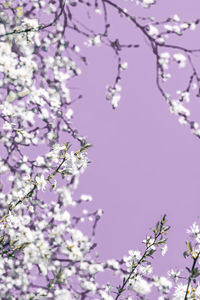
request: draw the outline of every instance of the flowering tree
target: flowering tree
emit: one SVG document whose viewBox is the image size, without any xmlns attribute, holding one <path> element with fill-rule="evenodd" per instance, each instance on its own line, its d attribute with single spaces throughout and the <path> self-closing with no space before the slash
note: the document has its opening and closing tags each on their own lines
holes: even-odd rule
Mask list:
<svg viewBox="0 0 200 300">
<path fill-rule="evenodd" d="M 93 199 L 90 195 L 81 195 L 80 199 L 74 199 L 74 191 L 78 185 L 80 175 L 84 172 L 90 162 L 87 155 L 88 150 L 91 146 L 90 142 L 75 129 L 72 122 L 73 112 L 71 105 L 82 96 L 73 94 L 68 83 L 81 74 L 80 64 L 87 64 L 87 57 L 80 52 L 79 38 L 83 38 L 86 47 L 101 45 L 111 48 L 117 60 L 117 71 L 112 85 L 107 86 L 106 98 L 114 109 L 118 107 L 121 89 L 120 82 L 123 72 L 128 66 L 128 62 L 122 60 L 122 53 L 125 48 L 135 49 L 141 46 L 132 42 L 124 45 L 119 38 L 113 39 L 110 34 L 113 21 L 108 17 L 112 9 L 119 17 L 130 23 L 144 36 L 155 59 L 156 83 L 171 112 L 178 116 L 179 123 L 187 125 L 198 138 L 200 134 L 197 122 L 190 119 L 190 111 L 187 107 L 191 97 L 199 97 L 200 91 L 198 69 L 192 57 L 199 53 L 200 49 L 192 49 L 169 42 L 172 35 L 183 36 L 188 30 L 195 30 L 200 20 L 182 21 L 176 14 L 163 21 L 158 21 L 151 17 L 139 17 L 131 13 L 128 8 L 137 5 L 147 9 L 156 4 L 155 0 L 137 0 L 127 4 L 127 8 L 122 7 L 121 1 L 99 0 L 92 1 L 76 0 L 62 1 L 22 0 L 20 1 L 2 1 L 0 5 L 0 116 L 1 128 L 0 135 L 1 147 L 0 170 L 1 177 L 0 196 L 1 201 L 0 238 L 0 270 L 1 274 L 0 285 L 0 299 L 129 299 L 150 299 L 153 287 L 157 288 L 159 300 L 200 299 L 200 286 L 196 279 L 200 274 L 198 266 L 200 246 L 200 235 L 198 226 L 195 222 L 188 231 L 191 241 L 186 242 L 187 248 L 183 256 L 192 258 L 192 266 L 187 269 L 187 274 L 181 274 L 179 270 L 171 270 L 168 275 L 171 279 L 154 275 L 150 261 L 158 247 L 164 256 L 167 249 L 166 234 L 170 227 L 166 223 L 165 214 L 157 223 L 151 236 L 147 236 L 144 242 L 144 251 L 130 250 L 128 255 L 118 260 L 112 259 L 105 262 L 99 261 L 94 252 L 95 246 L 95 230 L 102 213 L 101 209 L 94 212 L 83 211 L 83 215 L 75 215 L 73 208 Z M 172 73 L 174 65 L 186 69 L 187 85 L 174 96 L 169 83 Z M 97 274 L 111 269 L 122 281 L 116 289 L 107 284 L 99 284 L 96 278 Z M 90 236 L 84 235 L 78 226 L 86 217 L 91 221 L 92 232 Z M 101 19 L 101 28 L 97 30 L 90 20 L 98 14 Z M 73 33 L 78 36 L 75 43 Z"/>
</svg>

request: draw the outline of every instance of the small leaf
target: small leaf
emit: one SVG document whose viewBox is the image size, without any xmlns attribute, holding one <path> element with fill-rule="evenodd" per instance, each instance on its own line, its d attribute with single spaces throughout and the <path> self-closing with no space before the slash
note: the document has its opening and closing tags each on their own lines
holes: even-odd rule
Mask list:
<svg viewBox="0 0 200 300">
<path fill-rule="evenodd" d="M 23 15 L 23 7 L 17 7 L 16 9 L 17 13 L 16 14 L 18 18 L 21 18 Z"/>
<path fill-rule="evenodd" d="M 187 247 L 189 253 L 191 254 L 193 249 L 192 250 L 192 246 L 191 243 L 187 241 L 186 243 Z"/>
</svg>

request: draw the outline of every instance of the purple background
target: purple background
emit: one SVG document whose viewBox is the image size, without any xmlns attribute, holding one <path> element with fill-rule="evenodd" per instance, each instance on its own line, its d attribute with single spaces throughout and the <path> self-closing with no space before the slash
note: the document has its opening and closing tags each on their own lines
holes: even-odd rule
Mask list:
<svg viewBox="0 0 200 300">
<path fill-rule="evenodd" d="M 113 52 L 104 46 L 86 49 L 82 45 L 81 50 L 88 55 L 90 65 L 86 68 L 82 68 L 82 75 L 76 84 L 85 97 L 73 105 L 75 116 L 73 121 L 80 133 L 88 136 L 88 141 L 94 145 L 89 151 L 89 156 L 92 162 L 85 174 L 81 178 L 78 193 L 92 194 L 94 201 L 88 206 L 92 209 L 103 208 L 104 214 L 98 226 L 96 237 L 100 259 L 121 258 L 130 249 L 137 249 L 142 247 L 141 241 L 150 233 L 156 221 L 165 213 L 167 214 L 168 222 L 171 227 L 168 237 L 169 250 L 164 258 L 160 254 L 155 262 L 155 272 L 165 275 L 167 270 L 176 266 L 182 268 L 191 263 L 184 261 L 183 252 L 185 250 L 186 230 L 199 217 L 199 179 L 200 175 L 199 162 L 200 140 L 191 134 L 189 128 L 179 124 L 177 117 L 170 113 L 167 105 L 156 87 L 155 78 L 155 59 L 150 48 L 139 31 L 135 30 L 133 25 L 129 24 L 115 15 L 113 11 L 109 10 L 113 27 L 113 36 L 122 36 L 124 41 L 141 44 L 140 48 L 124 51 L 123 57 L 129 64 L 128 69 L 123 73 L 122 88 L 122 97 L 117 110 L 113 110 L 110 104 L 105 99 L 105 85 L 113 83 L 117 64 Z M 199 1 L 167 0 L 169 1 L 158 1 L 157 5 L 150 9 L 137 8 L 132 2 L 129 6 L 133 8 L 130 12 L 136 15 L 154 16 L 160 21 L 176 13 L 184 20 L 191 20 L 198 17 L 200 6 Z M 193 32 L 191 30 L 182 41 L 188 47 L 192 48 L 199 43 L 199 28 Z M 171 81 L 176 91 L 181 87 L 181 80 L 184 80 L 184 71 L 179 70 Z M 192 116 L 198 117 L 199 107 L 195 103 Z M 171 41 L 181 41 L 180 37 L 174 37 Z M 123 5 L 123 1 L 116 1 L 118 3 Z M 194 103 L 200 101 L 193 98 Z M 128 5 L 124 1 L 124 7 Z"/>
</svg>

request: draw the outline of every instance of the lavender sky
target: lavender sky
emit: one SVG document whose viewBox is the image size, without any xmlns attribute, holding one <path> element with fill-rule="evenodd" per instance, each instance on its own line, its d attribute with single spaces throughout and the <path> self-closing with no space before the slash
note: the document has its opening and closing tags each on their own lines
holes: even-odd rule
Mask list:
<svg viewBox="0 0 200 300">
<path fill-rule="evenodd" d="M 141 46 L 137 49 L 125 50 L 122 56 L 124 61 L 128 61 L 128 69 L 123 73 L 122 88 L 122 98 L 117 109 L 113 110 L 110 105 L 105 99 L 105 85 L 113 83 L 117 64 L 111 49 L 105 47 L 81 48 L 88 57 L 89 66 L 82 68 L 82 76 L 73 84 L 85 97 L 81 100 L 76 102 L 73 107 L 75 114 L 73 122 L 82 134 L 86 135 L 93 146 L 89 152 L 89 156 L 92 162 L 85 174 L 81 178 L 77 194 L 88 193 L 92 195 L 94 199 L 93 203 L 89 205 L 90 209 L 103 208 L 104 214 L 98 226 L 96 237 L 100 259 L 121 258 L 130 249 L 142 248 L 142 241 L 151 231 L 156 221 L 166 212 L 168 218 L 168 222 L 171 227 L 168 237 L 168 243 L 169 249 L 165 257 L 158 255 L 153 265 L 156 272 L 165 275 L 168 269 L 176 266 L 183 269 L 190 264 L 182 257 L 187 237 L 186 230 L 195 220 L 199 223 L 199 179 L 200 175 L 199 162 L 199 155 L 200 143 L 199 139 L 191 134 L 189 128 L 179 124 L 177 118 L 169 112 L 169 108 L 156 87 L 155 59 L 147 42 L 141 33 L 110 10 L 110 14 L 113 26 L 113 37 L 121 36 L 125 43 L 131 41 Z M 199 1 L 178 0 L 160 1 L 150 9 L 136 8 L 133 4 L 129 5 L 124 2 L 124 6 L 132 8 L 131 12 L 137 16 L 155 16 L 157 20 L 162 20 L 177 13 L 182 20 L 191 20 L 198 17 L 200 6 Z M 199 28 L 186 34 L 184 38 L 176 37 L 170 40 L 192 48 L 198 45 Z M 187 67 L 186 71 L 176 68 L 170 82 L 172 88 L 178 90 L 186 81 Z M 190 105 L 193 116 L 198 120 L 199 99 L 193 99 Z M 97 27 L 99 22 L 97 15 L 96 20 Z M 116 1 L 120 4 L 124 1 Z"/>
</svg>

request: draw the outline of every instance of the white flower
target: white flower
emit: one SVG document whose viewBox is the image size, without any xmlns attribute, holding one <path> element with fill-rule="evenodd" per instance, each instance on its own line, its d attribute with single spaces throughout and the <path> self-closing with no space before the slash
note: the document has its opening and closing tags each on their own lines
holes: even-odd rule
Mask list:
<svg viewBox="0 0 200 300">
<path fill-rule="evenodd" d="M 180 270 L 176 271 L 172 269 L 169 271 L 168 270 L 168 274 L 176 283 L 178 280 L 179 275 L 180 277 Z"/>
<path fill-rule="evenodd" d="M 112 105 L 114 108 L 118 107 L 118 104 L 120 100 L 121 96 L 118 94 L 117 94 L 113 96 L 111 101 Z"/>
<path fill-rule="evenodd" d="M 180 17 L 176 14 L 172 16 L 171 19 L 176 22 L 179 22 L 180 21 Z"/>
<path fill-rule="evenodd" d="M 165 69 L 168 69 L 168 65 L 170 61 L 170 53 L 166 52 L 164 52 L 160 54 L 159 57 L 159 64 L 163 66 L 162 67 Z"/>
<path fill-rule="evenodd" d="M 43 157 L 42 156 L 38 156 L 36 159 L 36 163 L 39 167 L 40 166 L 45 164 L 45 161 Z"/>
<path fill-rule="evenodd" d="M 195 235 L 199 234 L 199 232 L 200 230 L 198 225 L 195 221 L 190 228 L 191 229 L 187 229 L 187 233 L 190 235 Z"/>
<path fill-rule="evenodd" d="M 198 281 L 198 285 L 195 291 L 195 293 L 196 297 L 200 297 L 200 286 Z"/>
<path fill-rule="evenodd" d="M 88 38 L 88 39 L 85 43 L 85 45 L 89 47 L 97 45 L 100 45 L 101 43 L 101 35 L 99 34 L 93 37 Z"/>
<path fill-rule="evenodd" d="M 72 296 L 69 290 L 64 289 L 60 290 L 56 289 L 58 290 L 55 290 L 55 300 L 73 300 Z"/>
<path fill-rule="evenodd" d="M 175 292 L 174 292 L 172 300 L 183 300 L 185 298 L 186 288 L 187 290 L 187 285 L 184 285 L 181 283 L 179 284 L 175 287 Z M 191 285 L 188 291 L 190 294 L 191 292 Z"/>
<path fill-rule="evenodd" d="M 147 236 L 146 239 L 143 240 L 143 243 L 147 246 L 145 247 L 149 247 L 149 249 L 151 249 L 155 250 L 155 246 L 153 245 L 154 241 L 154 239 L 149 236 Z"/>
<path fill-rule="evenodd" d="M 68 117 L 66 118 L 70 120 L 72 117 L 74 112 L 73 111 L 71 108 L 69 108 L 66 113 L 65 116 Z"/>
<path fill-rule="evenodd" d="M 168 249 L 168 246 L 166 245 L 164 245 L 161 249 L 162 256 L 164 256 L 166 253 Z"/>
<path fill-rule="evenodd" d="M 170 110 L 171 113 L 176 115 L 180 114 L 184 114 L 184 115 L 188 116 L 190 115 L 190 111 L 183 106 L 181 102 L 177 100 L 173 100 L 171 103 Z"/>
<path fill-rule="evenodd" d="M 131 259 L 139 261 L 140 260 L 142 256 L 141 257 L 141 252 L 138 250 L 129 250 L 128 252 L 131 258 Z"/>
<path fill-rule="evenodd" d="M 23 20 L 23 24 L 29 25 L 28 26 L 28 28 L 31 28 L 36 30 L 38 27 L 38 19 L 32 19 L 24 18 Z"/>
<path fill-rule="evenodd" d="M 182 94 L 183 100 L 187 102 L 188 104 L 190 101 L 190 96 L 189 92 L 183 92 Z"/>
<path fill-rule="evenodd" d="M 49 117 L 49 113 L 47 109 L 42 107 L 41 110 L 41 118 L 44 119 L 48 119 Z"/>
<path fill-rule="evenodd" d="M 113 268 L 117 270 L 119 270 L 119 265 L 118 261 L 117 261 L 114 259 L 111 259 L 107 260 L 107 262 L 108 266 Z"/>
<path fill-rule="evenodd" d="M 103 272 L 104 269 L 102 264 L 98 264 L 97 263 L 89 265 L 89 269 L 88 269 L 90 274 L 94 274 L 98 272 Z"/>
<path fill-rule="evenodd" d="M 190 25 L 190 30 L 195 30 L 196 29 L 196 25 L 193 21 Z"/>
<path fill-rule="evenodd" d="M 168 31 L 172 31 L 173 29 L 172 25 L 168 24 L 164 24 L 164 28 Z"/>
<path fill-rule="evenodd" d="M 3 129 L 7 131 L 12 130 L 12 124 L 14 124 L 6 121 L 5 121 L 3 125 Z"/>
<path fill-rule="evenodd" d="M 165 82 L 169 79 L 167 78 L 171 78 L 171 74 L 169 73 L 163 73 L 162 76 L 162 81 Z"/>
<path fill-rule="evenodd" d="M 198 89 L 197 88 L 197 84 L 198 83 L 194 82 L 192 84 L 192 90 Z"/>
<path fill-rule="evenodd" d="M 154 26 L 150 24 L 149 26 L 149 30 L 148 31 L 149 35 L 154 36 L 152 37 L 156 37 L 159 33 L 158 29 Z"/>
<path fill-rule="evenodd" d="M 129 285 L 129 288 L 131 288 L 137 293 L 141 295 L 146 295 L 150 293 L 151 291 L 151 287 L 152 285 L 147 282 L 147 281 L 140 277 L 136 277 L 138 278 L 132 282 L 130 282 L 132 286 Z"/>
<path fill-rule="evenodd" d="M 43 174 L 39 176 L 38 174 L 35 179 L 37 186 L 38 190 L 40 190 L 44 191 L 46 187 L 47 182 Z"/>
<path fill-rule="evenodd" d="M 187 125 L 187 122 L 184 116 L 180 116 L 178 119 L 179 123 L 185 125 Z"/>
<path fill-rule="evenodd" d="M 80 47 L 76 45 L 74 47 L 74 51 L 77 53 L 81 52 L 80 51 Z"/>
<path fill-rule="evenodd" d="M 173 55 L 174 60 L 178 63 L 180 68 L 184 68 L 186 64 L 186 58 L 183 54 L 179 53 Z"/>
<path fill-rule="evenodd" d="M 101 44 L 101 36 L 100 35 L 96 35 L 93 40 L 93 43 L 96 45 Z"/>
<path fill-rule="evenodd" d="M 136 0 L 136 4 L 140 4 L 145 8 L 147 8 L 154 4 L 156 1 L 157 0 Z"/>
<path fill-rule="evenodd" d="M 120 68 L 123 70 L 127 69 L 128 65 L 128 63 L 127 62 L 123 62 L 122 64 L 121 62 Z"/>
<path fill-rule="evenodd" d="M 46 276 L 48 272 L 47 269 L 46 265 L 43 263 L 39 263 L 38 265 L 41 272 L 44 276 Z"/>
<path fill-rule="evenodd" d="M 95 12 L 100 15 L 102 14 L 102 10 L 98 8 L 94 10 L 96 11 Z"/>
<path fill-rule="evenodd" d="M 99 292 L 102 298 L 102 300 L 111 300 L 115 299 L 111 296 L 105 291 L 101 291 Z"/>
<path fill-rule="evenodd" d="M 11 227 L 16 228 L 20 226 L 21 224 L 19 218 L 13 214 L 9 211 L 9 214 L 7 218 L 7 224 Z"/>
<path fill-rule="evenodd" d="M 86 290 L 88 290 L 94 293 L 95 293 L 97 288 L 97 284 L 90 281 L 85 280 L 81 283 L 81 287 L 85 289 Z"/>
<path fill-rule="evenodd" d="M 180 25 L 181 29 L 187 29 L 189 27 L 188 23 L 183 23 Z"/>
<path fill-rule="evenodd" d="M 117 270 L 119 270 L 119 263 L 115 260 L 113 259 L 109 259 L 111 260 L 107 260 L 107 262 L 108 266 L 112 267 Z"/>
<path fill-rule="evenodd" d="M 92 201 L 92 196 L 91 195 L 87 195 L 83 194 L 84 195 L 81 195 L 80 199 L 83 201 Z"/>
<path fill-rule="evenodd" d="M 159 278 L 155 276 L 154 279 L 154 284 L 158 289 L 161 292 L 169 293 L 168 292 L 172 287 L 172 282 L 170 281 L 166 278 L 162 276 Z"/>
<path fill-rule="evenodd" d="M 72 194 L 69 188 L 64 186 L 65 187 L 59 188 L 58 187 L 57 191 L 59 195 L 59 200 L 62 201 L 63 205 L 65 206 L 72 205 L 73 207 L 74 203 L 72 198 Z"/>
<path fill-rule="evenodd" d="M 178 25 L 174 25 L 173 27 L 173 31 L 178 34 L 180 35 L 181 33 L 181 29 Z"/>
<path fill-rule="evenodd" d="M 145 275 L 152 274 L 152 267 L 150 264 L 145 266 L 141 265 L 140 266 L 139 268 L 141 273 Z"/>
<path fill-rule="evenodd" d="M 66 210 L 63 212 L 59 210 L 58 211 L 54 213 L 54 219 L 57 221 L 61 221 L 65 222 L 69 224 L 70 222 L 70 213 L 67 211 Z M 55 212 L 57 210 L 55 209 L 54 209 Z M 56 206 L 54 207 L 56 208 Z"/>
<path fill-rule="evenodd" d="M 102 216 L 103 214 L 103 210 L 102 209 L 98 209 L 97 214 L 98 216 Z"/>
</svg>

